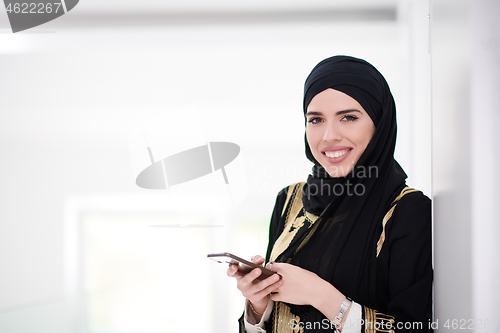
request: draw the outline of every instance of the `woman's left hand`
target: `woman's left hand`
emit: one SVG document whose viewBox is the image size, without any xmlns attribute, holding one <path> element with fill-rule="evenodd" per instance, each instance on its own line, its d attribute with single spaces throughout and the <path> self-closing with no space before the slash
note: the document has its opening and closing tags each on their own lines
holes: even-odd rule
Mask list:
<svg viewBox="0 0 500 333">
<path fill-rule="evenodd" d="M 329 292 L 335 291 L 339 293 L 333 286 L 321 278 L 317 274 L 301 268 L 297 266 L 285 263 L 272 263 L 271 267 L 273 271 L 279 273 L 283 279 L 283 285 L 276 290 L 276 293 L 271 294 L 271 299 L 274 301 L 279 301 L 299 305 L 315 305 L 314 302 Z M 265 267 L 269 269 L 270 265 L 269 262 Z"/>
<path fill-rule="evenodd" d="M 273 301 L 279 301 L 297 305 L 311 305 L 321 312 L 330 320 L 334 319 L 338 310 L 345 299 L 345 296 L 331 284 L 314 273 L 294 265 L 285 263 L 273 263 L 266 264 L 266 268 L 271 269 L 281 275 L 283 284 L 270 295 Z M 347 318 L 350 307 L 343 319 Z"/>
</svg>

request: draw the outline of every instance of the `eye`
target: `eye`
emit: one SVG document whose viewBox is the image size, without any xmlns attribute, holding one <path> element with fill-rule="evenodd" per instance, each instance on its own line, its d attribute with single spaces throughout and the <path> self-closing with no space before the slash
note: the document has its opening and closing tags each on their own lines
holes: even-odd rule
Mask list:
<svg viewBox="0 0 500 333">
<path fill-rule="evenodd" d="M 341 120 L 342 121 L 346 122 L 350 122 L 354 121 L 358 119 L 359 118 L 353 115 L 346 115 L 342 117 Z"/>
<path fill-rule="evenodd" d="M 320 117 L 313 117 L 309 119 L 308 122 L 312 124 L 319 124 L 317 123 L 322 122 L 322 119 Z"/>
</svg>

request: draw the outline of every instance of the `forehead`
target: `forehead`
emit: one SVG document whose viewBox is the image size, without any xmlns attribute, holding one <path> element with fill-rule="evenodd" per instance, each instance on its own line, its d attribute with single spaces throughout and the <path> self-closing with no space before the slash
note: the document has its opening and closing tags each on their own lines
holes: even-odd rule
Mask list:
<svg viewBox="0 0 500 333">
<path fill-rule="evenodd" d="M 357 110 L 361 112 L 366 112 L 360 104 L 360 103 L 350 96 L 340 91 L 330 88 L 329 88 L 314 96 L 308 106 L 306 111 L 320 111 L 324 112 L 331 111 L 341 111 L 351 109 Z"/>
</svg>

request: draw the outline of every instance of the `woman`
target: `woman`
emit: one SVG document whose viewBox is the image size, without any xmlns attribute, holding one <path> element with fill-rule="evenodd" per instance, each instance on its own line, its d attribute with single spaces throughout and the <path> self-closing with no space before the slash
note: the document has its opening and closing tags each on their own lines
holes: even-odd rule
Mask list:
<svg viewBox="0 0 500 333">
<path fill-rule="evenodd" d="M 393 156 L 396 139 L 396 117 L 394 100 L 385 79 L 373 66 L 363 60 L 345 56 L 336 56 L 324 60 L 317 65 L 306 80 L 303 105 L 306 121 L 306 157 L 315 164 L 306 182 L 293 184 L 278 194 L 271 221 L 268 248 L 265 260 L 267 268 L 278 273 L 262 281 L 254 280 L 260 273 L 259 268 L 244 276 L 231 265 L 227 275 L 237 278 L 237 287 L 247 299 L 245 314 L 240 320 L 240 331 L 255 332 L 332 332 L 336 330 L 344 332 L 432 331 L 429 327 L 432 313 L 431 205 L 429 199 L 420 192 L 405 186 L 406 175 Z M 264 264 L 264 258 L 257 256 L 251 260 L 260 264 Z"/>
</svg>

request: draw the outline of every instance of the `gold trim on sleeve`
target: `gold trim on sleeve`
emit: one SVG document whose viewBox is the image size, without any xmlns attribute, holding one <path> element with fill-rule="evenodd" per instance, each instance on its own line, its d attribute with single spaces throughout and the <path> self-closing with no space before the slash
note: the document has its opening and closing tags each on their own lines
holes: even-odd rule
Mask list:
<svg viewBox="0 0 500 333">
<path fill-rule="evenodd" d="M 383 244 L 385 240 L 385 228 L 388 221 L 392 216 L 393 213 L 396 206 L 397 205 L 395 205 L 391 207 L 391 208 L 386 214 L 383 219 L 382 224 L 383 229 L 380 237 L 377 243 L 377 252 L 376 257 L 378 257 L 382 248 Z"/>
<path fill-rule="evenodd" d="M 364 333 L 375 333 L 375 310 L 371 309 L 367 307 L 364 307 L 365 313 L 364 324 Z"/>
<path fill-rule="evenodd" d="M 398 201 L 405 195 L 414 192 L 418 192 L 418 190 L 406 186 L 394 200 L 391 205 L 393 205 L 392 206 L 386 214 L 383 219 L 382 224 L 382 232 L 380 237 L 377 243 L 377 252 L 376 257 L 380 256 L 379 255 L 385 240 L 385 230 L 387 222 L 389 221 L 392 216 Z"/>
<path fill-rule="evenodd" d="M 387 315 L 379 312 L 373 309 L 367 307 L 363 307 L 364 311 L 364 323 L 363 321 L 364 330 L 361 330 L 365 333 L 375 333 L 379 332 L 388 333 L 394 333 L 394 326 L 395 320 L 393 316 Z"/>
</svg>

